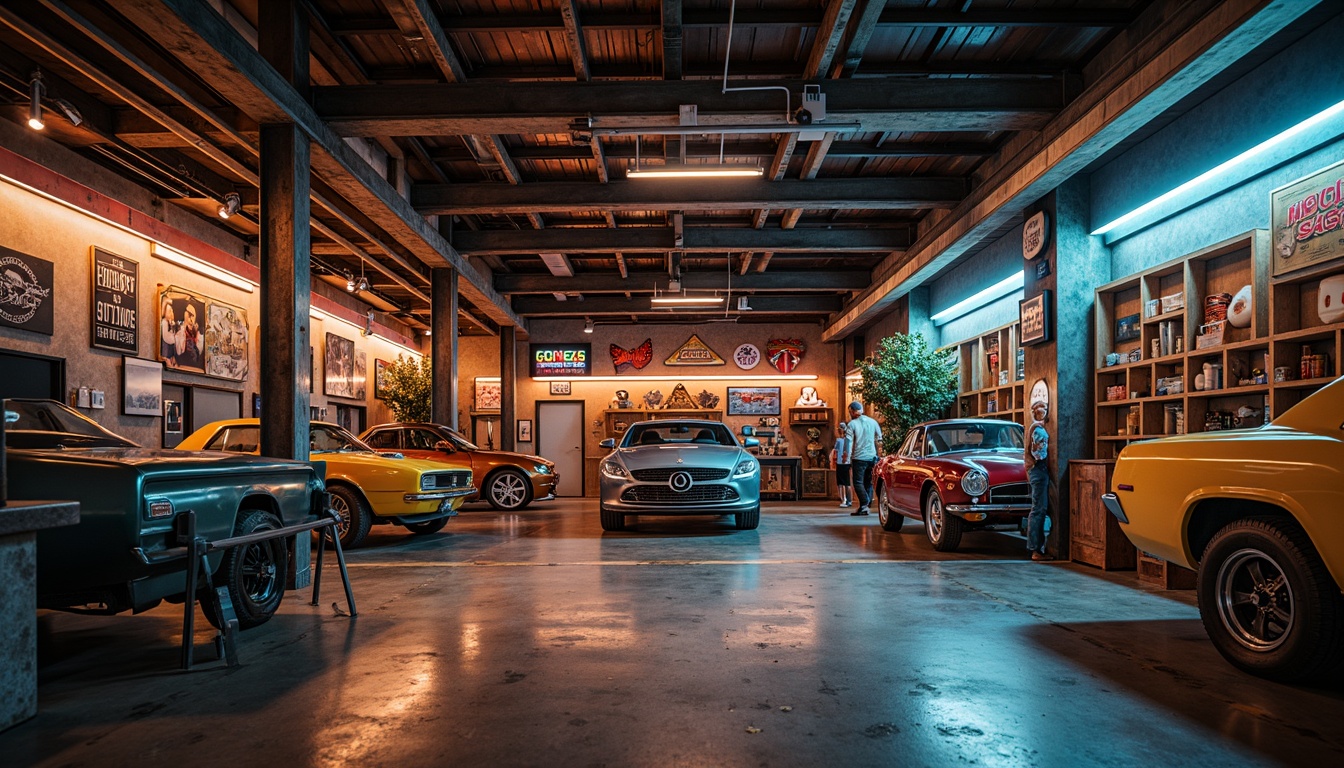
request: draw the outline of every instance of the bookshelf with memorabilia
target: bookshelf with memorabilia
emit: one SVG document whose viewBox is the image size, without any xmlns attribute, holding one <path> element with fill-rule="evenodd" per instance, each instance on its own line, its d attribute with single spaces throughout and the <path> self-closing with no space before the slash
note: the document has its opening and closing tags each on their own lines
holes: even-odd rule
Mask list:
<svg viewBox="0 0 1344 768">
<path fill-rule="evenodd" d="M 1341 349 L 1344 314 L 1331 312 L 1327 293 L 1344 289 L 1344 263 L 1333 261 L 1271 279 L 1269 231 L 1257 229 L 1102 287 L 1096 290 L 1095 458 L 1114 459 L 1127 442 L 1189 432 L 1252 427 L 1265 423 L 1334 378 Z M 1135 339 L 1129 330 L 1137 313 L 1141 333 Z"/>
<path fill-rule="evenodd" d="M 1019 323 L 1015 322 L 988 331 L 977 336 L 943 347 L 958 361 L 958 396 L 953 416 L 966 418 L 971 417 L 998 418 L 1021 421 L 1024 410 L 1023 398 L 1024 354 L 1017 342 Z"/>
<path fill-rule="evenodd" d="M 629 426 L 639 421 L 673 419 L 692 419 L 723 422 L 723 413 L 722 409 L 665 409 L 626 408 L 622 409 L 608 409 L 604 411 L 605 437 L 619 439 L 623 436 Z"/>
</svg>

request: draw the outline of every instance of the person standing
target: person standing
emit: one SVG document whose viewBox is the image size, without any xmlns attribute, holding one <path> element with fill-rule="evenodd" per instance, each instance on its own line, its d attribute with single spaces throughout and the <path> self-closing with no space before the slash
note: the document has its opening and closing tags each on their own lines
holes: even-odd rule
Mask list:
<svg viewBox="0 0 1344 768">
<path fill-rule="evenodd" d="M 880 425 L 872 418 L 864 414 L 864 408 L 862 402 L 854 401 L 849 404 L 850 419 L 847 430 L 849 438 L 852 442 L 851 455 L 851 465 L 853 477 L 853 484 L 859 503 L 859 509 L 851 513 L 852 516 L 865 516 L 870 514 L 870 506 L 873 494 L 873 469 L 880 455 L 882 435 Z"/>
<path fill-rule="evenodd" d="M 836 473 L 836 483 L 840 498 L 840 508 L 846 508 L 853 506 L 853 494 L 851 484 L 851 462 L 852 458 L 851 443 L 848 437 L 846 424 L 842 422 L 837 426 L 834 446 L 830 457 Z"/>
<path fill-rule="evenodd" d="M 1048 465 L 1048 450 L 1049 434 L 1045 425 L 1048 420 L 1048 404 L 1038 399 L 1031 404 L 1032 423 L 1030 428 L 1025 460 L 1028 466 L 1028 480 L 1032 502 L 1027 525 L 1027 547 L 1033 561 L 1048 561 L 1053 559 L 1046 551 L 1046 541 L 1044 529 L 1048 510 L 1049 472 Z"/>
</svg>

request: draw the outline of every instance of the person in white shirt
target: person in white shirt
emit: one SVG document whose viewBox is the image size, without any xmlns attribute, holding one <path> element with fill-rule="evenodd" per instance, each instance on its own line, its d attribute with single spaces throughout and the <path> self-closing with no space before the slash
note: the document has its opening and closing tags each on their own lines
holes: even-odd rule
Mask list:
<svg viewBox="0 0 1344 768">
<path fill-rule="evenodd" d="M 858 510 L 850 514 L 854 516 L 865 516 L 869 514 L 872 497 L 873 470 L 881 451 L 882 434 L 880 425 L 872 418 L 864 414 L 863 404 L 857 400 L 849 404 L 850 421 L 847 428 L 848 436 L 852 442 L 851 461 L 854 488 L 860 505 Z"/>
</svg>

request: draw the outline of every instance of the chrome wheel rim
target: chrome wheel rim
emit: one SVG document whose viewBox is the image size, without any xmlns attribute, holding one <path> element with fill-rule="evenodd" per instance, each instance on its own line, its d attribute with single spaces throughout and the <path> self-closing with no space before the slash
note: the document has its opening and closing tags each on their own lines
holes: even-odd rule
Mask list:
<svg viewBox="0 0 1344 768">
<path fill-rule="evenodd" d="M 262 542 L 248 546 L 244 550 L 241 563 L 241 584 L 244 594 L 253 602 L 259 604 L 265 603 L 273 597 L 278 584 L 278 572 L 271 548 L 275 542 Z"/>
<path fill-rule="evenodd" d="M 879 523 L 884 526 L 888 523 L 889 515 L 890 512 L 885 494 L 885 490 L 882 486 L 878 486 L 877 490 L 878 498 L 878 511 Z"/>
<path fill-rule="evenodd" d="M 1224 561 L 1217 572 L 1215 587 L 1219 617 L 1225 629 L 1242 646 L 1252 651 L 1261 653 L 1273 651 L 1283 645 L 1291 634 L 1295 610 L 1295 600 L 1285 572 L 1273 558 L 1260 550 L 1243 549 L 1235 552 Z"/>
<path fill-rule="evenodd" d="M 927 506 L 926 523 L 930 539 L 934 541 L 940 540 L 943 528 L 942 507 L 940 497 L 936 494 L 932 494 L 929 498 Z"/>
<path fill-rule="evenodd" d="M 337 535 L 342 538 L 345 538 L 350 528 L 351 520 L 351 510 L 348 504 L 344 498 L 338 494 L 332 494 L 330 498 L 331 509 L 336 512 L 339 517 L 339 521 L 336 526 Z"/>
<path fill-rule="evenodd" d="M 525 497 L 526 491 L 524 481 L 516 475 L 509 473 L 496 477 L 491 486 L 491 496 L 501 507 L 512 509 L 521 505 Z"/>
</svg>

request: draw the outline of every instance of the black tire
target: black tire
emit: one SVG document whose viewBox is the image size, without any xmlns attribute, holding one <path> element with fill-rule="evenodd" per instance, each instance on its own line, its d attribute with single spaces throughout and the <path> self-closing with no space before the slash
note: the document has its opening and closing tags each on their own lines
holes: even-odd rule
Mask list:
<svg viewBox="0 0 1344 768">
<path fill-rule="evenodd" d="M 1328 679 L 1344 671 L 1344 599 L 1306 533 L 1293 521 L 1263 517 L 1238 520 L 1221 529 L 1207 545 L 1198 571 L 1197 594 L 1202 621 L 1214 646 L 1231 664 L 1253 675 L 1283 682 Z"/>
<path fill-rule="evenodd" d="M 735 516 L 736 528 L 739 530 L 754 530 L 758 528 L 760 519 L 760 507 L 758 505 L 750 510 L 736 513 Z"/>
<path fill-rule="evenodd" d="M 901 530 L 905 518 L 889 504 L 885 491 L 884 483 L 880 482 L 876 485 L 876 491 L 879 523 L 884 531 L 897 532 Z"/>
<path fill-rule="evenodd" d="M 490 477 L 482 490 L 482 494 L 494 509 L 502 511 L 517 511 L 526 507 L 532 501 L 532 492 L 530 480 L 521 472 L 511 469 L 499 471 Z"/>
<path fill-rule="evenodd" d="M 343 548 L 353 548 L 362 544 L 367 536 L 372 524 L 372 511 L 359 492 L 344 485 L 329 486 L 332 509 L 337 512 L 341 519 L 336 528 Z"/>
<path fill-rule="evenodd" d="M 601 525 L 604 531 L 623 531 L 625 528 L 624 514 L 616 511 L 611 510 L 605 507 L 600 507 L 600 514 Z"/>
<path fill-rule="evenodd" d="M 288 576 L 288 550 L 285 539 L 279 538 L 232 548 L 227 551 L 215 576 L 215 584 L 227 588 L 240 629 L 248 629 L 263 624 L 271 618 L 278 609 L 282 601 Z M 243 510 L 241 520 L 235 525 L 234 536 L 281 528 L 281 523 L 272 513 L 261 510 Z M 207 597 L 201 602 L 206 620 L 217 629 L 222 628 L 223 622 L 213 609 L 211 600 Z"/>
<path fill-rule="evenodd" d="M 411 533 L 418 536 L 428 535 L 436 533 L 444 528 L 450 519 L 448 516 L 432 520 L 418 523 L 405 524 L 405 528 Z"/>
<path fill-rule="evenodd" d="M 936 489 L 926 495 L 924 507 L 924 526 L 927 537 L 935 550 L 942 552 L 952 552 L 958 548 L 964 529 L 964 522 L 961 518 L 944 512 L 941 497 Z"/>
</svg>

